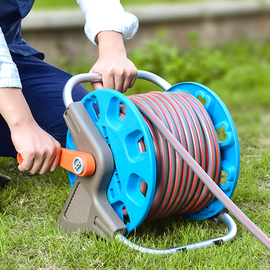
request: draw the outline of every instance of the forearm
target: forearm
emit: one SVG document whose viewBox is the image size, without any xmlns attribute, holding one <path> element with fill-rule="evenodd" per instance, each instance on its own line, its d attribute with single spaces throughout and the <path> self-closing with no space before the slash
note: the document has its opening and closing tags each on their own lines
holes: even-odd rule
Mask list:
<svg viewBox="0 0 270 270">
<path fill-rule="evenodd" d="M 21 121 L 22 116 L 27 116 L 30 118 L 31 114 L 29 109 L 21 92 L 21 84 L 17 68 L 12 59 L 7 46 L 4 36 L 0 26 L 0 113 L 4 118 L 8 124 L 10 128 L 19 124 Z"/>
<path fill-rule="evenodd" d="M 21 89 L 17 88 L 13 88 L 9 87 L 10 88 L 0 88 L 0 113 L 3 117 L 7 123 L 11 131 L 16 128 L 18 128 L 24 125 L 30 125 L 35 124 L 35 122 L 27 103 L 22 93 Z"/>
<path fill-rule="evenodd" d="M 13 61 L 7 46 L 4 36 L 0 26 L 0 114 L 2 115 L 9 126 L 10 130 L 23 125 L 23 124 L 27 124 L 26 125 L 35 123 L 29 108 L 22 93 L 21 89 L 22 87 L 17 68 Z"/>
<path fill-rule="evenodd" d="M 121 33 L 113 31 L 102 31 L 104 32 L 100 32 L 97 36 L 99 51 L 99 57 L 106 57 L 110 55 L 117 55 L 121 56 L 126 57 L 126 51 L 122 37 Z"/>
</svg>

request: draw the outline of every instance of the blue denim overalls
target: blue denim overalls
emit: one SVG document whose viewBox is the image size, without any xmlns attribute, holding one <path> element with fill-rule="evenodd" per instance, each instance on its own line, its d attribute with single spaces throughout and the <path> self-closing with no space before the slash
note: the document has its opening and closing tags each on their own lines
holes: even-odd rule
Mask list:
<svg viewBox="0 0 270 270">
<path fill-rule="evenodd" d="M 22 91 L 30 109 L 36 121 L 46 132 L 50 134 L 61 143 L 62 147 L 65 147 L 67 128 L 63 118 L 65 108 L 62 97 L 62 92 L 65 84 L 71 75 L 55 67 L 44 62 L 44 55 L 27 44 L 21 36 L 21 21 L 30 11 L 35 0 L 0 0 L 0 24 L 10 51 L 13 61 L 17 66 L 22 84 Z M 11 157 L 16 157 L 17 153 L 12 142 L 8 125 L 0 114 L 0 156 Z M 78 85 L 74 88 L 73 95 L 73 101 L 79 101 L 89 92 L 82 85 Z"/>
<path fill-rule="evenodd" d="M 26 56 L 33 55 L 37 56 L 38 58 L 43 59 L 44 55 L 39 52 L 28 45 L 26 43 L 21 36 L 21 22 L 24 17 L 29 13 L 33 5 L 34 0 L 0 0 L 0 26 L 4 35 L 10 51 L 17 54 Z"/>
</svg>

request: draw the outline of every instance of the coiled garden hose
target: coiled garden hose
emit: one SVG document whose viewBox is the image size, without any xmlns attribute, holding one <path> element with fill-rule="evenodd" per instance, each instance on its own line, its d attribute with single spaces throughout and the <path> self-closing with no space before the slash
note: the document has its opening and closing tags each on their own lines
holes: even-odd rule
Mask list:
<svg viewBox="0 0 270 270">
<path fill-rule="evenodd" d="M 197 163 L 198 157 L 194 154 L 195 158 L 190 154 L 175 136 L 175 130 L 170 131 L 166 126 L 166 122 L 159 118 L 157 114 L 153 109 L 153 105 L 152 100 L 157 99 L 157 94 L 152 94 L 153 98 L 148 95 L 144 96 L 131 98 L 134 102 L 149 124 L 149 126 L 154 126 L 156 129 L 163 137 L 180 156 L 185 162 L 204 184 L 203 190 L 204 192 L 206 186 L 212 193 L 224 206 L 239 222 L 263 244 L 270 250 L 270 239 L 235 205 L 223 192 L 218 185 L 219 177 L 217 172 L 219 164 L 217 160 L 217 167 L 211 166 L 211 163 L 215 164 L 215 155 L 212 156 L 208 154 L 215 151 L 213 148 L 216 143 L 214 139 L 213 144 L 209 142 L 208 146 L 207 155 L 210 161 L 209 165 L 211 169 L 206 170 L 211 173 L 209 177 L 208 173 Z M 153 215 L 168 211 L 171 209 L 175 210 L 174 205 L 176 204 L 170 204 L 168 199 L 165 199 L 166 203 L 165 208 L 158 208 L 156 211 L 155 204 L 152 207 Z M 189 205 L 188 209 L 192 211 L 197 205 L 199 200 L 201 205 L 206 206 L 209 202 L 209 200 L 203 201 L 200 196 L 199 198 L 193 198 L 197 201 Z M 179 101 L 180 94 L 177 94 L 168 104 L 163 106 L 172 113 L 175 112 L 172 106 L 173 104 L 173 99 Z M 200 107 L 198 103 L 193 100 L 192 104 L 189 104 L 189 110 L 194 111 L 198 115 L 200 111 Z M 181 98 L 183 106 L 188 106 L 188 102 L 191 102 L 189 94 L 183 93 Z M 198 139 L 193 138 L 190 136 L 194 142 L 199 139 L 202 135 L 198 124 L 197 129 L 198 134 Z M 205 141 L 214 136 L 210 128 L 208 131 L 208 138 L 206 135 Z M 205 127 L 206 125 L 205 118 L 200 116 L 200 120 L 198 119 L 195 121 L 203 121 Z M 170 189 L 166 190 L 162 188 L 161 193 L 166 193 L 170 192 Z M 215 181 L 211 180 L 210 176 L 218 175 Z M 198 144 L 197 148 L 207 149 L 207 147 Z M 204 194 L 203 198 L 207 198 L 210 196 Z M 196 126 L 192 127 L 190 124 L 189 128 L 192 130 Z M 187 124 L 184 128 L 188 128 Z M 145 102 L 150 100 L 150 102 Z M 166 114 L 168 114 L 167 110 Z"/>
<path fill-rule="evenodd" d="M 142 105 L 150 112 L 161 120 L 163 124 L 184 147 L 195 160 L 207 173 L 216 184 L 220 185 L 221 165 L 218 138 L 211 120 L 201 103 L 188 93 L 180 92 L 151 92 L 146 94 L 128 97 L 136 104 L 140 111 Z M 154 123 L 148 119 L 149 113 L 141 112 L 146 121 L 151 132 L 156 153 L 157 167 L 157 178 L 155 194 L 148 218 L 164 217 L 170 214 L 177 214 L 192 213 L 207 207 L 213 198 L 213 195 L 200 180 L 187 164 L 168 142 Z"/>
</svg>

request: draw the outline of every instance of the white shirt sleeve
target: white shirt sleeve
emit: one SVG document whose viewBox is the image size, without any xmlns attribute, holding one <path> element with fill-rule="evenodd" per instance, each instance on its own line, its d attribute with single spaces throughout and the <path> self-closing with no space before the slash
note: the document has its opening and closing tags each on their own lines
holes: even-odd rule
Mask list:
<svg viewBox="0 0 270 270">
<path fill-rule="evenodd" d="M 8 48 L 6 42 L 4 35 L 2 32 L 1 26 L 0 28 L 0 87 L 15 87 L 22 88 L 21 82 L 17 68 L 16 64 L 14 63 L 12 59 Z"/>
<path fill-rule="evenodd" d="M 121 33 L 124 39 L 130 39 L 134 36 L 138 29 L 138 21 L 137 17 L 132 14 L 125 12 L 119 0 L 77 0 L 83 12 L 84 16 L 86 20 L 85 29 L 85 33 L 89 40 L 96 44 L 96 37 L 99 32 L 104 31 L 115 31 Z"/>
</svg>

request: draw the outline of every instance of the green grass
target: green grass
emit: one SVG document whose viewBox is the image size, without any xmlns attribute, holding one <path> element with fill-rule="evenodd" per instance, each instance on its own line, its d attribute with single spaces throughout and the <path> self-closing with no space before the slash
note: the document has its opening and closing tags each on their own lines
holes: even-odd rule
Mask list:
<svg viewBox="0 0 270 270">
<path fill-rule="evenodd" d="M 108 241 L 90 234 L 75 233 L 68 235 L 61 230 L 55 230 L 56 223 L 70 190 L 67 173 L 59 167 L 55 172 L 39 176 L 32 176 L 18 171 L 16 160 L 1 158 L 0 163 L 1 172 L 12 177 L 13 182 L 1 190 L 0 205 L 0 269 L 7 269 L 202 269 L 270 269 L 269 251 L 237 221 L 238 232 L 235 240 L 223 246 L 177 253 L 172 255 L 158 256 L 143 254 L 137 251 L 132 251 L 117 240 Z M 258 44 L 247 41 L 235 42 L 219 48 L 206 48 L 194 44 L 190 51 L 183 51 L 161 37 L 154 41 L 147 41 L 144 47 L 140 48 L 130 56 L 139 69 L 155 72 L 173 84 L 182 81 L 195 81 L 206 84 L 220 96 L 231 112 L 238 133 L 241 153 L 241 164 L 239 180 L 232 199 L 256 225 L 269 235 L 270 229 L 270 136 L 270 99 L 269 95 L 270 83 L 270 41 Z M 197 242 L 224 235 L 227 231 L 224 225 L 216 226 L 207 220 L 199 221 L 188 220 L 184 217 L 167 217 L 167 218 L 144 223 L 133 233 L 129 235 L 129 239 L 140 245 L 152 248 L 165 248 Z M 68 63 L 60 61 L 56 64 L 75 74 L 90 68 L 82 63 Z M 139 81 L 128 94 L 153 90 L 152 84 Z M 151 56 L 146 52 L 151 51 Z"/>
</svg>

